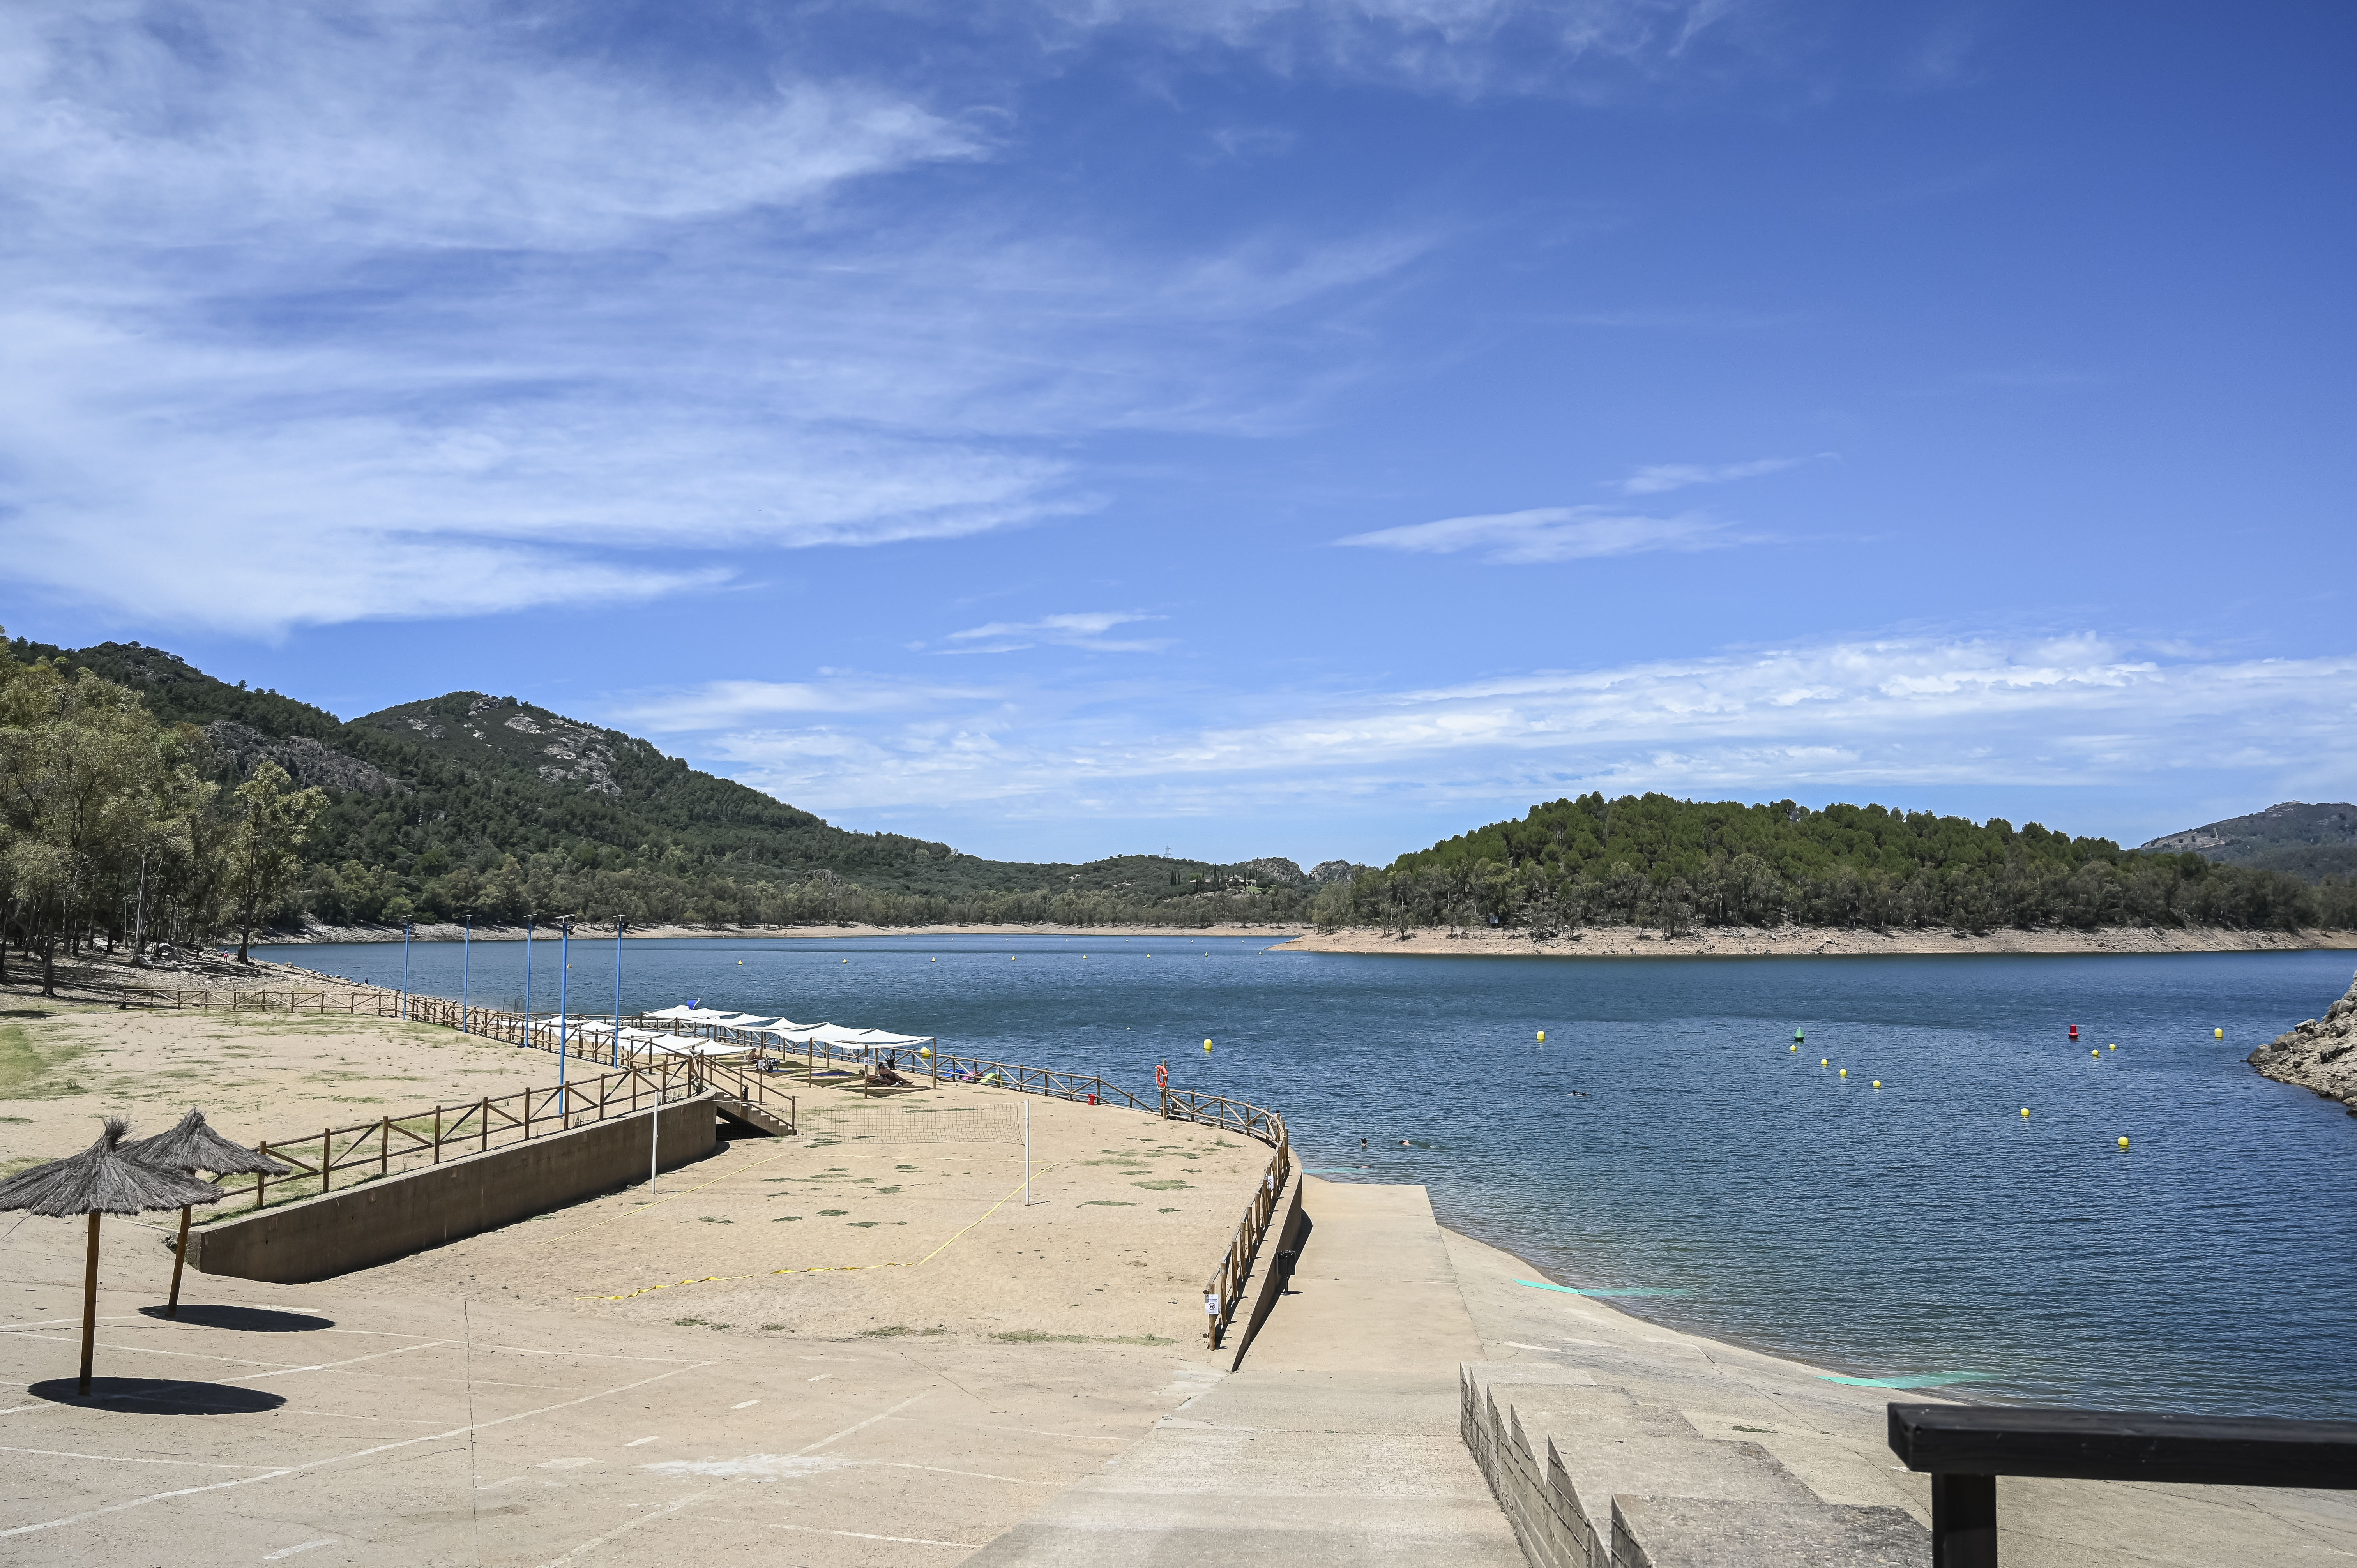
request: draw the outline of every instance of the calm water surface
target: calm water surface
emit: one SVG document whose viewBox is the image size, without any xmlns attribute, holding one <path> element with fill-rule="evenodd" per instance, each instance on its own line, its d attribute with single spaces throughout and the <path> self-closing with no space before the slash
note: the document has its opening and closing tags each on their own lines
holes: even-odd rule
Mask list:
<svg viewBox="0 0 2357 1568">
<path fill-rule="evenodd" d="M 1166 1058 L 1175 1084 L 1236 1094 L 1282 1110 L 1308 1166 L 1355 1179 L 1427 1184 L 1443 1222 L 1511 1249 L 1567 1283 L 1685 1293 L 1622 1300 L 1643 1315 L 1867 1378 L 1974 1372 L 1975 1398 L 2357 1418 L 2357 1118 L 2303 1090 L 2261 1079 L 2242 1059 L 2254 1046 L 2322 1011 L 2350 983 L 2349 954 L 1612 961 L 1265 954 L 1258 941 L 1102 937 L 630 941 L 622 956 L 626 1011 L 682 1002 L 940 1036 L 946 1049 L 1102 1075 L 1142 1093 Z M 515 1006 L 524 991 L 522 944 L 475 943 L 468 988 L 486 1005 Z M 401 947 L 282 948 L 276 957 L 397 986 Z M 576 1013 L 612 1010 L 614 942 L 574 944 L 569 986 Z M 418 943 L 410 958 L 414 990 L 456 997 L 462 983 L 457 946 Z M 555 943 L 533 944 L 533 1005 L 552 1011 L 561 973 Z"/>
</svg>

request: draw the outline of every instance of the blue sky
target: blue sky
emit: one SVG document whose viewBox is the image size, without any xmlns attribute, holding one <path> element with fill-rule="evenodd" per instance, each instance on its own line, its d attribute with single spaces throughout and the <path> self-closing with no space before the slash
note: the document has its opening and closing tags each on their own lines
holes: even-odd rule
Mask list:
<svg viewBox="0 0 2357 1568">
<path fill-rule="evenodd" d="M 2351 628 L 2352 12 L 2328 5 L 1770 5 L 1731 0 L 976 0 L 845 5 L 18 3 L 1 15 L 0 623 L 47 641 L 142 640 L 350 714 L 455 688 L 510 693 L 624 728 L 850 826 L 922 832 L 990 856 L 1075 859 L 1134 850 L 1372 860 L 1583 789 L 1894 803 L 2140 839 L 2276 801 L 2357 796 L 2357 635 Z"/>
</svg>

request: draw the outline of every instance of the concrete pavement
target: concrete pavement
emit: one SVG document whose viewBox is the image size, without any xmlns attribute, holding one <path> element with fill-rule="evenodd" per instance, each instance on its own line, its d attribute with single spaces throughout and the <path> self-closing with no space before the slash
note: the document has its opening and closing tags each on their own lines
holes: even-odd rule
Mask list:
<svg viewBox="0 0 2357 1568">
<path fill-rule="evenodd" d="M 1247 1561 L 1358 1564 L 1447 1563 L 1470 1568 L 1522 1568 L 1523 1554 L 1458 1434 L 1457 1365 L 1481 1357 L 1481 1344 L 1458 1288 L 1445 1241 L 1422 1187 L 1339 1185 L 1309 1177 L 1303 1195 L 1313 1226 L 1290 1286 L 1237 1370 L 1157 1423 L 1149 1435 L 1102 1472 L 1066 1490 L 970 1560 L 979 1567 L 1146 1564 L 1161 1568 Z"/>
</svg>

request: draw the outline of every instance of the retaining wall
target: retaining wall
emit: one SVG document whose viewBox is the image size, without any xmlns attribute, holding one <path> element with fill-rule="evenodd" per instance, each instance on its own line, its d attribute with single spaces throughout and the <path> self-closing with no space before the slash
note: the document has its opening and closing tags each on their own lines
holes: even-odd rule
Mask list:
<svg viewBox="0 0 2357 1568">
<path fill-rule="evenodd" d="M 199 1230 L 190 1235 L 188 1263 L 201 1272 L 275 1283 L 307 1283 L 364 1268 L 500 1227 L 642 1180 L 649 1169 L 650 1117 L 657 1117 L 656 1164 L 665 1171 L 711 1154 L 718 1139 L 712 1097 L 701 1097 L 390 1176 Z"/>
</svg>

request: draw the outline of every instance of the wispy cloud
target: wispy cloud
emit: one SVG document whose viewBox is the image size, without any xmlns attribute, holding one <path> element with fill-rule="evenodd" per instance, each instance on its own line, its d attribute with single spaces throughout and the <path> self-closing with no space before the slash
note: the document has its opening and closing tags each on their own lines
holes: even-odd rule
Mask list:
<svg viewBox="0 0 2357 1568">
<path fill-rule="evenodd" d="M 1039 0 L 1034 10 L 1067 38 L 1146 34 L 1203 49 L 1220 49 L 1289 76 L 1321 74 L 1460 97 L 1499 93 L 1549 93 L 1591 100 L 1625 94 L 1684 70 L 1707 74 L 1738 73 L 1777 59 L 1787 41 L 1764 7 L 1721 0 Z"/>
<path fill-rule="evenodd" d="M 1698 485 L 1722 484 L 1788 470 L 1812 461 L 1830 459 L 1834 454 L 1817 454 L 1815 458 L 1773 457 L 1717 465 L 1670 464 L 1641 467 L 1624 478 L 1607 483 L 1627 495 L 1658 494 Z"/>
<path fill-rule="evenodd" d="M 1361 373 L 1357 340 L 1329 328 L 1429 249 L 1434 236 L 1406 228 L 1331 235 L 1233 230 L 1190 250 L 1106 243 L 1060 218 L 894 184 L 923 170 L 985 165 L 1005 151 L 974 119 L 844 72 L 827 80 L 777 59 L 702 74 L 449 0 L 386 0 L 336 7 L 264 0 L 153 26 L 140 5 L 27 4 L 0 15 L 0 202 L 12 213 L 0 247 L 0 503 L 10 532 L 0 577 L 167 625 L 259 633 L 359 618 L 428 617 L 675 591 L 743 571 L 748 552 L 951 538 L 1088 512 L 1103 503 L 1074 451 L 1079 439 L 1115 430 L 1266 435 Z"/>
<path fill-rule="evenodd" d="M 604 707 L 600 716 L 605 723 L 662 735 L 720 730 L 789 716 L 897 714 L 991 703 L 1001 694 L 988 688 L 913 682 L 827 670 L 811 682 L 715 681 L 679 690 L 633 695 Z"/>
<path fill-rule="evenodd" d="M 2186 657 L 2079 634 L 2040 640 L 1901 639 L 1823 642 L 1350 695 L 1256 694 L 1250 720 L 1155 727 L 1103 690 L 903 688 L 879 722 L 734 728 L 703 737 L 701 754 L 739 777 L 813 809 L 960 808 L 985 799 L 1013 815 L 1232 812 L 1257 803 L 1415 791 L 1423 799 L 1490 802 L 1598 787 L 1770 793 L 1959 786 L 2124 786 L 2175 772 L 2234 768 L 2263 792 L 2276 778 L 2347 777 L 2357 757 L 2357 655 L 2292 660 Z"/>
<path fill-rule="evenodd" d="M 985 653 L 1014 651 L 1043 643 L 1103 652 L 1156 652 L 1169 648 L 1171 639 L 1110 639 L 1105 635 L 1115 628 L 1165 618 L 1142 613 L 1101 611 L 1056 614 L 1028 621 L 997 622 L 950 633 L 946 640 L 970 645 L 946 651 Z"/>
<path fill-rule="evenodd" d="M 1467 516 L 1379 530 L 1340 538 L 1334 543 L 1415 553 L 1442 554 L 1475 552 L 1492 564 L 1538 564 L 1667 551 L 1688 552 L 1728 547 L 1754 542 L 1731 532 L 1726 523 L 1693 515 L 1667 518 L 1626 514 L 1596 506 L 1533 509 L 1515 512 Z"/>
</svg>

